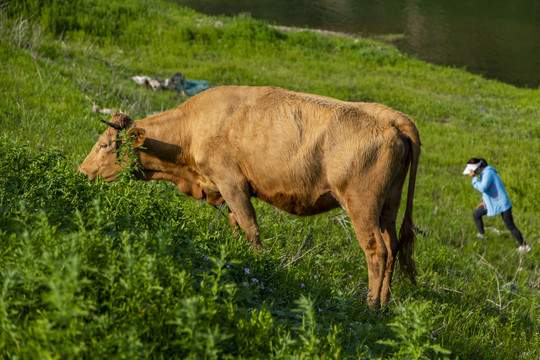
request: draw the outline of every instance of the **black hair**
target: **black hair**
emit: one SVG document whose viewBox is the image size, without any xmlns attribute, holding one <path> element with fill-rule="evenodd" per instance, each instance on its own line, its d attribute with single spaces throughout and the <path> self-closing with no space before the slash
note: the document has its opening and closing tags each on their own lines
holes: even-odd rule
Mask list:
<svg viewBox="0 0 540 360">
<path fill-rule="evenodd" d="M 467 164 L 476 164 L 480 162 L 480 167 L 487 167 L 488 165 L 487 161 L 483 158 L 472 158 L 467 161 Z"/>
</svg>

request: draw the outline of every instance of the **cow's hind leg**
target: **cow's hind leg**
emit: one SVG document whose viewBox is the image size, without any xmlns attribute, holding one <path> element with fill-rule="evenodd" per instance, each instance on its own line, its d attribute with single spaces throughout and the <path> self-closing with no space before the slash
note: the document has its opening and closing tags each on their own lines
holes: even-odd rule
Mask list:
<svg viewBox="0 0 540 360">
<path fill-rule="evenodd" d="M 397 251 L 397 237 L 395 227 L 395 221 L 401 193 L 401 187 L 395 184 L 402 185 L 403 176 L 396 175 L 396 170 L 400 168 L 400 164 L 403 153 L 403 145 L 399 140 L 389 144 L 388 148 L 380 150 L 379 161 L 373 164 L 368 171 L 362 171 L 363 175 L 349 181 L 345 186 L 341 186 L 339 197 L 340 202 L 344 205 L 353 224 L 358 241 L 365 253 L 368 269 L 369 287 L 367 303 L 370 308 L 375 308 L 389 300 L 391 278 L 394 265 L 394 258 Z"/>
<path fill-rule="evenodd" d="M 342 201 L 353 224 L 356 236 L 365 254 L 368 270 L 369 290 L 368 288 L 367 303 L 368 307 L 373 308 L 378 308 L 380 304 L 381 289 L 386 269 L 387 249 L 379 229 L 379 217 L 384 198 L 376 195 L 370 191 L 371 195 L 366 196 L 366 192 L 361 189 L 352 189 L 345 192 Z"/>
<path fill-rule="evenodd" d="M 383 206 L 379 222 L 381 235 L 387 250 L 386 269 L 385 267 L 383 280 L 381 288 L 380 301 L 382 305 L 386 304 L 390 298 L 391 283 L 399 244 L 396 229 L 396 221 L 400 200 L 398 196 L 397 200 L 392 198 L 388 199 Z"/>
<path fill-rule="evenodd" d="M 407 173 L 407 166 L 402 166 L 402 172 L 396 174 L 395 179 L 389 189 L 382 209 L 379 221 L 380 225 L 380 231 L 387 249 L 388 254 L 387 257 L 385 273 L 381 290 L 381 306 L 389 301 L 391 285 L 397 254 L 399 250 L 399 243 L 396 228 L 396 221 L 400 206 L 403 186 Z"/>
</svg>

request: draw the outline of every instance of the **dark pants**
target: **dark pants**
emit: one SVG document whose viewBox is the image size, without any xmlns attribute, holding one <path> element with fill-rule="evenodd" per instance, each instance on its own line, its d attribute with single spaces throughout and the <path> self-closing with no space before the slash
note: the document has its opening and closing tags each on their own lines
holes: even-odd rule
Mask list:
<svg viewBox="0 0 540 360">
<path fill-rule="evenodd" d="M 524 245 L 524 241 L 521 233 L 514 223 L 512 214 L 512 210 L 511 208 L 501 214 L 503 220 L 507 228 L 512 234 L 516 239 L 520 245 Z M 473 212 L 473 216 L 477 229 L 480 234 L 484 234 L 484 227 L 482 217 L 487 214 L 487 210 L 485 206 L 478 206 Z"/>
</svg>

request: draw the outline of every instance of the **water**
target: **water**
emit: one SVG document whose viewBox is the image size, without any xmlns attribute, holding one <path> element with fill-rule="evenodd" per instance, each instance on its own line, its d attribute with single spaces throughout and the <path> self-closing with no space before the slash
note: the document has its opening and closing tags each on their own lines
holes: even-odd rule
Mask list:
<svg viewBox="0 0 540 360">
<path fill-rule="evenodd" d="M 242 12 L 249 13 L 255 18 L 263 19 L 271 24 L 315 28 L 343 32 L 365 36 L 392 34 L 400 35 L 401 40 L 396 44 L 399 49 L 411 55 L 433 63 L 464 68 L 473 73 L 480 74 L 487 78 L 495 79 L 521 87 L 540 88 L 540 0 L 434 0 L 430 1 L 414 0 L 169 0 L 180 5 L 190 7 L 205 14 L 233 16 Z"/>
</svg>

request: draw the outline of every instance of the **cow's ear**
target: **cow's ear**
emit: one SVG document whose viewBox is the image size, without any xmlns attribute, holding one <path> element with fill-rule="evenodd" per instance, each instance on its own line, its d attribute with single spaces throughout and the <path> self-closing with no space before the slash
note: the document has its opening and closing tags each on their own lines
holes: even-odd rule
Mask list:
<svg viewBox="0 0 540 360">
<path fill-rule="evenodd" d="M 146 135 L 146 130 L 142 128 L 135 127 L 128 130 L 128 134 L 129 136 L 133 136 L 135 137 L 133 145 L 134 147 L 138 147 L 143 145 Z"/>
</svg>

